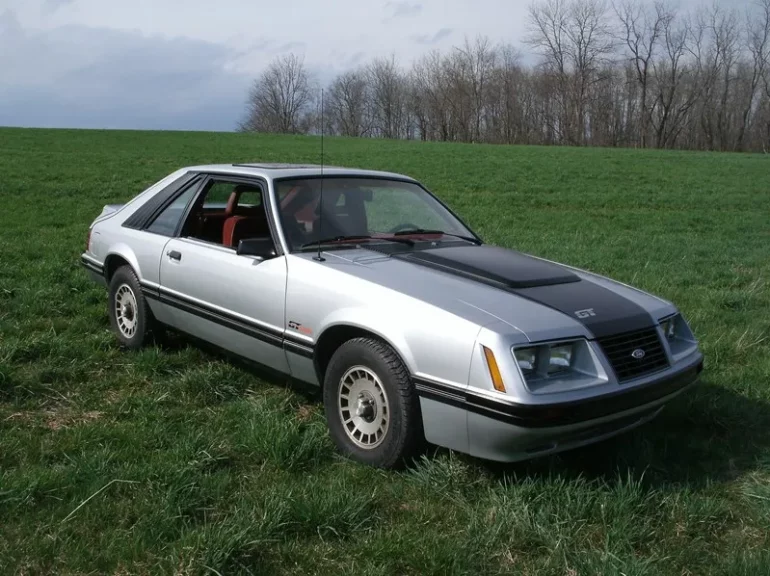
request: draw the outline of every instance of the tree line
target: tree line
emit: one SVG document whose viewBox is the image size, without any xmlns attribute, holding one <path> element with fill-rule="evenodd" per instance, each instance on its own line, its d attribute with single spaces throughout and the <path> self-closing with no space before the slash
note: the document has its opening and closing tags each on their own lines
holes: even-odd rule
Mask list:
<svg viewBox="0 0 770 576">
<path fill-rule="evenodd" d="M 638 0 L 538 0 L 529 7 L 527 36 L 522 41 L 537 56 L 534 64 L 523 63 L 522 53 L 510 44 L 493 44 L 486 36 L 469 39 L 445 53 L 433 51 L 404 67 L 393 58 L 376 58 L 366 65 L 339 74 L 324 90 L 324 133 L 347 136 L 491 143 L 668 148 L 731 151 L 766 151 L 770 148 L 770 0 L 758 0 L 743 12 L 716 4 L 684 13 L 659 0 L 651 4 Z M 289 54 L 276 58 L 252 85 L 246 116 L 239 126 L 239 130 L 286 133 L 317 133 L 321 127 L 319 83 L 308 70 L 301 55 Z"/>
</svg>

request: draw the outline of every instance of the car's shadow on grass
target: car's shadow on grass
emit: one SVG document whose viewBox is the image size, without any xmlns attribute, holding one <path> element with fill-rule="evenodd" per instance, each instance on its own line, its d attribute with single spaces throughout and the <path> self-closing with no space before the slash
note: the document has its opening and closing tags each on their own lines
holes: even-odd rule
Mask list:
<svg viewBox="0 0 770 576">
<path fill-rule="evenodd" d="M 516 463 L 497 463 L 462 455 L 458 456 L 494 477 L 511 480 L 524 477 L 553 476 L 611 480 L 629 474 L 651 485 L 680 484 L 697 487 L 716 481 L 727 481 L 753 470 L 770 449 L 770 404 L 711 383 L 705 375 L 699 384 L 672 401 L 657 418 L 630 432 L 584 447 Z M 216 357 L 223 357 L 268 385 L 287 388 L 301 397 L 303 403 L 320 405 L 322 401 L 320 387 L 289 379 L 239 357 L 230 355 L 186 335 L 171 334 L 157 340 L 156 344 L 162 351 L 175 352 L 192 345 L 201 348 Z M 443 448 L 429 447 L 427 457 L 434 458 L 449 452 Z"/>
<path fill-rule="evenodd" d="M 493 475 L 508 479 L 536 476 L 560 476 L 610 480 L 629 474 L 636 478 L 643 478 L 646 485 L 678 484 L 696 488 L 715 482 L 728 481 L 755 469 L 770 449 L 770 404 L 710 383 L 705 377 L 696 387 L 672 401 L 656 419 L 632 431 L 598 443 L 546 457 L 510 464 L 476 461 Z"/>
</svg>

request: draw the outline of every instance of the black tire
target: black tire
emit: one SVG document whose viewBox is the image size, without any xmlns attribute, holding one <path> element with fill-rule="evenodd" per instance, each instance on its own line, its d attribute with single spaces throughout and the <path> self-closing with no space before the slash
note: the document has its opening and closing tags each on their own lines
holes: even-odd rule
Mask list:
<svg viewBox="0 0 770 576">
<path fill-rule="evenodd" d="M 133 350 L 138 350 L 147 342 L 154 326 L 154 320 L 140 286 L 137 276 L 130 266 L 125 265 L 118 268 L 112 277 L 109 286 L 108 309 L 110 324 L 120 343 L 123 347 Z M 119 297 L 125 306 L 117 306 Z"/>
<path fill-rule="evenodd" d="M 380 468 L 399 468 L 407 464 L 422 451 L 425 443 L 419 401 L 416 391 L 406 368 L 396 353 L 385 343 L 375 338 L 356 338 L 346 342 L 335 351 L 327 367 L 324 379 L 323 398 L 326 417 L 331 436 L 340 452 L 358 461 Z M 382 435 L 364 434 L 355 442 L 349 435 L 346 428 L 353 434 L 360 432 L 352 420 L 346 426 L 343 416 L 344 412 L 351 418 L 354 411 L 351 404 L 348 413 L 342 405 L 348 405 L 347 401 L 340 401 L 343 379 L 349 371 L 356 367 L 363 368 L 376 378 L 385 394 L 379 398 L 385 402 L 381 415 L 387 413 L 388 423 Z M 372 442 L 368 448 L 358 445 L 363 440 Z M 370 401 L 364 399 L 366 409 L 372 410 Z M 348 396 L 353 390 L 350 384 L 346 384 Z M 371 419 L 377 420 L 377 407 Z M 382 439 L 373 440 L 372 435 Z M 378 391 L 377 384 L 371 383 Z"/>
</svg>

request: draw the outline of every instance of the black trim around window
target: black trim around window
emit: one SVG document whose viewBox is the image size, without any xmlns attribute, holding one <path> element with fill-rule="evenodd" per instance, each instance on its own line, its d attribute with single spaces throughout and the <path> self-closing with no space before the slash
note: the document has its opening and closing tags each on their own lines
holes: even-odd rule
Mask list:
<svg viewBox="0 0 770 576">
<path fill-rule="evenodd" d="M 284 251 L 279 237 L 277 224 L 272 211 L 272 200 L 268 190 L 268 184 L 264 178 L 257 176 L 232 175 L 223 173 L 191 171 L 187 173 L 150 198 L 133 214 L 123 223 L 124 227 L 135 229 L 154 234 L 161 234 L 148 229 L 159 215 L 175 201 L 193 186 L 198 188 L 192 198 L 187 204 L 173 234 L 168 238 L 180 238 L 192 210 L 202 199 L 210 183 L 215 182 L 224 182 L 238 184 L 249 184 L 257 187 L 261 190 L 263 205 L 277 256 L 283 255 Z"/>
<path fill-rule="evenodd" d="M 297 176 L 286 176 L 277 178 L 273 178 L 274 190 L 276 184 L 289 181 L 293 181 L 317 179 L 363 179 L 378 180 L 407 183 L 415 185 L 424 191 L 470 232 L 471 237 L 478 241 L 479 245 L 484 244 L 483 240 L 479 237 L 473 229 L 445 203 L 420 182 L 412 178 L 405 176 L 399 177 L 398 175 L 392 176 L 349 173 L 350 174 L 317 174 Z M 300 249 L 294 249 L 289 245 L 289 253 L 304 252 Z M 277 193 L 275 201 L 278 202 Z M 280 205 L 278 211 L 280 215 Z"/>
<path fill-rule="evenodd" d="M 189 171 L 184 174 L 145 201 L 136 211 L 123 222 L 122 226 L 128 228 L 138 230 L 142 230 L 146 229 L 162 210 L 166 207 L 188 188 L 191 182 L 198 178 L 198 172 L 194 171 Z"/>
<path fill-rule="evenodd" d="M 196 206 L 204 199 L 210 184 L 217 182 L 223 182 L 237 184 L 246 184 L 259 187 L 262 195 L 262 201 L 277 257 L 283 255 L 284 251 L 279 237 L 277 225 L 273 216 L 271 196 L 268 192 L 268 184 L 264 178 L 257 176 L 234 175 L 212 172 L 200 173 L 204 177 L 200 183 L 200 187 L 195 197 L 187 206 L 173 237 L 180 238 L 192 210 Z"/>
</svg>

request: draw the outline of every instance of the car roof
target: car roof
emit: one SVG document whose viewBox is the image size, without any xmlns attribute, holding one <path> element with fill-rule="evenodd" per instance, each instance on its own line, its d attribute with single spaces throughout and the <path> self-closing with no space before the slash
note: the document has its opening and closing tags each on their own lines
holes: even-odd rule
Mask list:
<svg viewBox="0 0 770 576">
<path fill-rule="evenodd" d="M 399 173 L 337 166 L 324 166 L 313 164 L 269 163 L 236 163 L 232 164 L 219 164 L 192 166 L 184 168 L 185 171 L 190 171 L 237 175 L 258 176 L 268 179 L 303 177 L 323 175 L 328 176 L 352 176 L 390 178 L 402 180 L 417 181 L 413 178 Z"/>
</svg>

